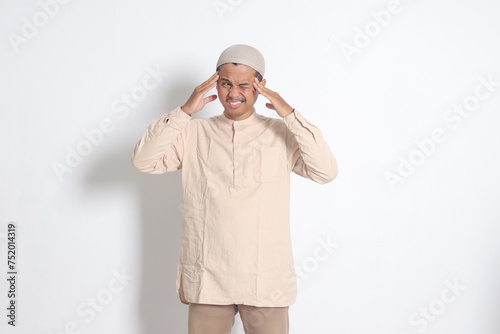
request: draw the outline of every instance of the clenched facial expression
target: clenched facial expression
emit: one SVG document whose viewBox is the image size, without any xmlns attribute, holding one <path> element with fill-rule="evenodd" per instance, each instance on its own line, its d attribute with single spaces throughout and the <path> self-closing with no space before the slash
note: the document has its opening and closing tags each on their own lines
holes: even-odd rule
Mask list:
<svg viewBox="0 0 500 334">
<path fill-rule="evenodd" d="M 250 116 L 253 112 L 253 107 L 258 97 L 259 93 L 254 87 L 253 83 L 255 78 L 256 70 L 250 67 L 242 64 L 235 65 L 231 63 L 223 64 L 219 69 L 219 78 L 217 84 L 217 90 L 219 99 L 224 108 L 224 114 L 229 118 L 235 120 L 242 120 Z M 264 79 L 262 83 L 266 83 Z"/>
</svg>

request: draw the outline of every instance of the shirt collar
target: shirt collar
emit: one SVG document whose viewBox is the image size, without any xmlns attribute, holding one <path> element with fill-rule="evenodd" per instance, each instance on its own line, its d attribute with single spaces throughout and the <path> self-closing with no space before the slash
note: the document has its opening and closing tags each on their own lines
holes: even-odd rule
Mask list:
<svg viewBox="0 0 500 334">
<path fill-rule="evenodd" d="M 251 115 L 245 119 L 236 121 L 229 118 L 224 114 L 224 111 L 221 115 L 220 118 L 227 123 L 232 124 L 246 124 L 246 125 L 254 123 L 258 120 L 258 116 L 259 116 L 256 112 L 255 108 L 253 108 L 253 111 Z"/>
</svg>

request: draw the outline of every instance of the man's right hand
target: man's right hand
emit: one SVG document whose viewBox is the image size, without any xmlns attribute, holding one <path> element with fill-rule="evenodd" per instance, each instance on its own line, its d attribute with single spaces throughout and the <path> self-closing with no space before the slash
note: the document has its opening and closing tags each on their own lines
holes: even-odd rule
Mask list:
<svg viewBox="0 0 500 334">
<path fill-rule="evenodd" d="M 205 98 L 204 99 L 204 95 L 210 90 L 216 86 L 219 77 L 218 72 L 214 73 L 209 79 L 200 85 L 195 88 L 192 94 L 188 100 L 181 108 L 186 114 L 190 115 L 202 110 L 204 106 L 208 103 L 213 101 L 217 99 L 217 95 L 212 95 Z"/>
</svg>

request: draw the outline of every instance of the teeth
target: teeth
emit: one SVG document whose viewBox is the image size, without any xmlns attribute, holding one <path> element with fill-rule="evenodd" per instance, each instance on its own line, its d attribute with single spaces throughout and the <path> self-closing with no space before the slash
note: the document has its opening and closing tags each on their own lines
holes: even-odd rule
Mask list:
<svg viewBox="0 0 500 334">
<path fill-rule="evenodd" d="M 229 102 L 230 105 L 237 105 L 242 103 L 244 101 L 240 101 L 236 102 Z"/>
</svg>

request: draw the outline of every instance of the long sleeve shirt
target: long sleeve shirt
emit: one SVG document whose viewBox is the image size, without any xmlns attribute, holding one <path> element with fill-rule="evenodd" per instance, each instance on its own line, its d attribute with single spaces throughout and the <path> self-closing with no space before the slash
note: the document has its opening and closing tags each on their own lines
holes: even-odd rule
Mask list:
<svg viewBox="0 0 500 334">
<path fill-rule="evenodd" d="M 272 307 L 290 306 L 296 301 L 297 283 L 292 251 L 289 214 L 290 208 L 290 176 L 292 172 L 321 184 L 327 183 L 337 176 L 337 163 L 319 129 L 306 119 L 296 110 L 281 119 L 268 117 L 255 113 L 243 120 L 235 121 L 222 114 L 204 119 L 193 119 L 178 107 L 151 123 L 136 146 L 131 159 L 134 167 L 140 171 L 153 174 L 182 170 L 183 208 L 183 223 L 181 245 L 176 284 L 177 292 L 182 302 L 223 305 L 238 304 Z"/>
</svg>

